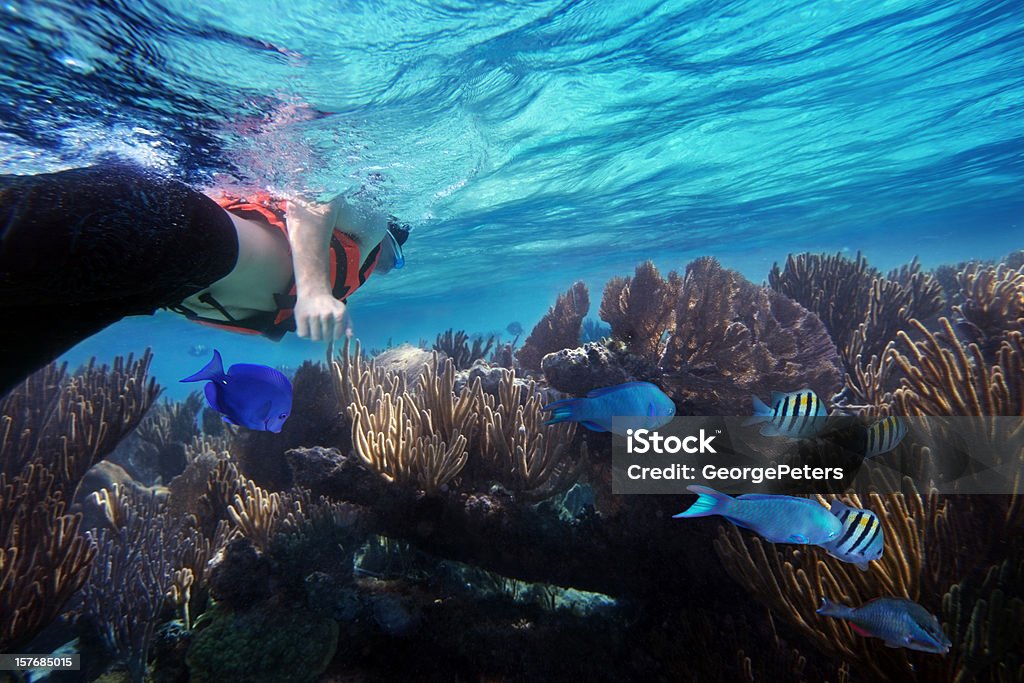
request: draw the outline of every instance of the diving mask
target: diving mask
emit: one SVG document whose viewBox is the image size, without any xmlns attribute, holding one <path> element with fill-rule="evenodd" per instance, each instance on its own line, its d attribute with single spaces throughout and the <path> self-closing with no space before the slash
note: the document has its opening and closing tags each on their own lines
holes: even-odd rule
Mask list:
<svg viewBox="0 0 1024 683">
<path fill-rule="evenodd" d="M 382 272 L 387 272 L 393 269 L 399 269 L 403 267 L 405 262 L 402 246 L 408 238 L 409 230 L 395 221 L 390 221 L 381 244 L 376 269 Z"/>
</svg>

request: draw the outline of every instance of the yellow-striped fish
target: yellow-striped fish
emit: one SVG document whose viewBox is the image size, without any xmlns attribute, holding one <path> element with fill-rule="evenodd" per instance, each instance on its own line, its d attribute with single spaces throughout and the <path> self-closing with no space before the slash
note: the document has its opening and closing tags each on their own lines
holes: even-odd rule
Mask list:
<svg viewBox="0 0 1024 683">
<path fill-rule="evenodd" d="M 866 444 L 864 458 L 870 458 L 883 454 L 895 449 L 906 435 L 908 430 L 905 422 L 896 416 L 889 416 L 873 423 L 866 429 Z"/>
<path fill-rule="evenodd" d="M 796 392 L 786 393 L 772 392 L 771 406 L 766 405 L 757 396 L 753 397 L 754 414 L 743 423 L 747 425 L 766 422 L 759 432 L 765 436 L 783 436 L 791 438 L 807 438 L 815 435 L 823 428 L 827 418 L 827 411 L 823 403 L 811 389 L 804 389 Z"/>
<path fill-rule="evenodd" d="M 837 499 L 832 502 L 830 510 L 842 524 L 842 529 L 839 535 L 829 542 L 819 545 L 831 555 L 842 561 L 854 564 L 863 571 L 868 570 L 868 562 L 881 558 L 884 548 L 884 531 L 876 514 L 869 510 L 849 507 Z"/>
</svg>

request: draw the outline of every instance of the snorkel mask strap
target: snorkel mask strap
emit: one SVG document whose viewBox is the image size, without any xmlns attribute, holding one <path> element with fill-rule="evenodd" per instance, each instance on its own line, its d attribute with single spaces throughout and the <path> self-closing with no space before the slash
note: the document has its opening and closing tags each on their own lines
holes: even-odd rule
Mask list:
<svg viewBox="0 0 1024 683">
<path fill-rule="evenodd" d="M 393 269 L 401 269 L 405 263 L 403 250 L 401 244 L 392 232 L 390 225 L 386 231 L 383 246 L 385 251 L 389 252 L 392 256 L 393 265 L 392 266 Z"/>
</svg>

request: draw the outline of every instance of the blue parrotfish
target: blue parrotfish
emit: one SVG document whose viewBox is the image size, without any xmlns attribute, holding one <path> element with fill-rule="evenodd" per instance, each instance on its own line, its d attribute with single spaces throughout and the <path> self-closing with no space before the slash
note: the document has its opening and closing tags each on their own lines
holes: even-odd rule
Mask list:
<svg viewBox="0 0 1024 683">
<path fill-rule="evenodd" d="M 765 436 L 782 436 L 795 439 L 813 437 L 823 428 L 827 419 L 827 411 L 824 404 L 812 390 L 806 389 L 789 393 L 772 392 L 771 405 L 767 405 L 756 396 L 752 397 L 754 409 L 754 415 L 744 421 L 744 426 L 764 422 L 768 422 L 761 428 L 760 433 Z"/>
<path fill-rule="evenodd" d="M 864 457 L 869 458 L 884 454 L 895 449 L 906 435 L 908 430 L 905 422 L 897 416 L 888 416 L 873 423 L 866 429 L 866 443 Z"/>
<path fill-rule="evenodd" d="M 877 560 L 882 556 L 884 548 L 884 532 L 880 521 L 876 514 L 869 510 L 850 507 L 837 499 L 832 502 L 830 512 L 838 518 L 842 525 L 842 531 L 839 536 L 828 543 L 820 546 L 837 559 L 856 565 L 860 570 L 867 570 L 869 561 Z"/>
<path fill-rule="evenodd" d="M 213 358 L 202 370 L 180 381 L 185 382 L 209 381 L 203 390 L 210 407 L 222 414 L 225 422 L 256 430 L 280 432 L 291 411 L 292 405 L 292 385 L 286 376 L 279 371 L 264 365 L 246 364 L 234 364 L 225 374 L 220 353 L 215 349 Z"/>
<path fill-rule="evenodd" d="M 543 410 L 552 412 L 552 417 L 544 423 L 551 424 L 568 421 L 578 422 L 588 429 L 601 432 L 610 431 L 625 435 L 628 429 L 657 429 L 668 423 L 675 415 L 675 403 L 655 385 L 647 382 L 629 382 L 617 385 L 595 389 L 582 398 L 571 398 L 559 400 L 545 406 Z M 613 429 L 613 417 L 618 418 Z"/>
<path fill-rule="evenodd" d="M 739 527 L 750 529 L 771 543 L 784 543 L 821 545 L 836 539 L 843 527 L 838 518 L 822 505 L 813 500 L 785 495 L 763 494 L 745 494 L 735 498 L 707 487 L 692 485 L 687 487 L 689 491 L 698 494 L 698 499 L 689 509 L 674 516 L 674 518 L 684 518 L 720 515 Z"/>
<path fill-rule="evenodd" d="M 951 646 L 951 641 L 944 633 L 937 618 L 918 604 L 908 599 L 891 597 L 875 598 L 859 608 L 852 608 L 829 600 L 823 597 L 821 606 L 816 612 L 821 615 L 848 620 L 852 628 L 861 635 L 883 639 L 887 647 L 908 649 L 931 653 L 946 654 Z"/>
</svg>

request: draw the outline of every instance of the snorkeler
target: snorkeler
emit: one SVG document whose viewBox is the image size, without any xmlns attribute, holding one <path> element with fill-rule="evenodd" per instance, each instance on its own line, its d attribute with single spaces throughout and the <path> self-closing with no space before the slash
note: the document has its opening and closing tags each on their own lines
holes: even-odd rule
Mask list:
<svg viewBox="0 0 1024 683">
<path fill-rule="evenodd" d="M 0 336 L 0 395 L 81 341 L 127 316 L 152 314 L 162 307 L 197 321 L 240 332 L 263 335 L 276 340 L 291 330 L 314 340 L 332 340 L 350 332 L 345 300 L 373 274 L 403 266 L 402 246 L 409 230 L 386 216 L 360 210 L 340 198 L 318 205 L 299 200 L 284 201 L 225 198 L 220 203 L 184 184 L 128 163 L 103 165 L 33 176 L 0 176 L 0 309 L 6 324 Z"/>
</svg>

